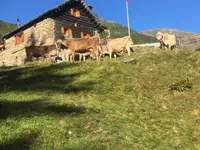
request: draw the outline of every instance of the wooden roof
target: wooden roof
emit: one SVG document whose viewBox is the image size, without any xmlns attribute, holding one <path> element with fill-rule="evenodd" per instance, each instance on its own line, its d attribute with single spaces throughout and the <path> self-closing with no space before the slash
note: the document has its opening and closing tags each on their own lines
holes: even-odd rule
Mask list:
<svg viewBox="0 0 200 150">
<path fill-rule="evenodd" d="M 54 18 L 56 15 L 61 14 L 61 13 L 66 11 L 66 8 L 70 8 L 70 7 L 74 6 L 80 9 L 81 10 L 83 10 L 85 14 L 89 17 L 91 23 L 93 23 L 96 27 L 99 32 L 101 32 L 105 30 L 107 28 L 103 26 L 97 21 L 97 19 L 90 9 L 83 0 L 66 0 L 65 2 L 49 10 L 35 18 L 24 24 L 18 28 L 2 37 L 2 39 L 7 39 L 28 28 L 29 28 L 37 23 L 41 22 L 42 21 L 47 18 Z"/>
</svg>

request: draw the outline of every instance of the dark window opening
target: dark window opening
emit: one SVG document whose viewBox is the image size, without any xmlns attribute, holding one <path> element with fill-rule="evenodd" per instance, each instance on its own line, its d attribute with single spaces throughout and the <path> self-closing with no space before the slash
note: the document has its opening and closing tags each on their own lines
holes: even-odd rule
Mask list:
<svg viewBox="0 0 200 150">
<path fill-rule="evenodd" d="M 0 43 L 0 51 L 7 49 L 5 47 L 5 43 L 1 42 Z"/>
<path fill-rule="evenodd" d="M 66 38 L 72 38 L 72 30 L 68 28 L 62 27 L 61 28 L 61 32 L 66 40 Z"/>
<path fill-rule="evenodd" d="M 90 34 L 84 33 L 85 32 L 81 32 L 81 38 L 90 38 L 91 37 Z"/>
<path fill-rule="evenodd" d="M 70 12 L 71 10 L 71 16 L 73 16 L 79 18 L 80 18 L 80 11 L 76 9 L 72 8 L 71 8 Z"/>
<path fill-rule="evenodd" d="M 24 42 L 24 33 L 23 32 L 15 36 L 15 40 L 16 44 L 17 45 Z"/>
</svg>

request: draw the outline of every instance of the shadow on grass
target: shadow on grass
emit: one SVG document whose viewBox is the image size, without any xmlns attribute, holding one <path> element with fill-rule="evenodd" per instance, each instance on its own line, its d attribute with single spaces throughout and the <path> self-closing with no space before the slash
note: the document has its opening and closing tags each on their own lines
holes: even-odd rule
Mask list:
<svg viewBox="0 0 200 150">
<path fill-rule="evenodd" d="M 2 144 L 0 142 L 0 149 L 3 150 L 27 150 L 31 149 L 31 145 L 34 143 L 37 136 L 37 133 L 33 133 L 31 134 L 23 134 L 18 137 L 15 137 L 9 140 Z"/>
<path fill-rule="evenodd" d="M 87 72 L 76 71 L 75 73 L 72 73 L 72 69 L 76 67 L 80 64 L 56 64 L 58 65 L 53 65 L 45 67 L 38 67 L 30 66 L 23 68 L 16 68 L 8 70 L 2 70 L 0 67 L 0 93 L 12 91 L 26 92 L 27 91 L 36 92 L 51 91 L 61 93 L 71 93 L 85 91 L 91 90 L 94 84 L 93 82 L 87 81 L 89 82 L 84 82 L 77 84 L 73 84 L 74 81 L 79 77 L 85 74 L 87 74 Z M 64 70 L 63 72 L 61 71 Z"/>
<path fill-rule="evenodd" d="M 2 66 L 1 65 L 0 70 L 4 70 L 17 68 L 17 66 Z"/>
<path fill-rule="evenodd" d="M 36 100 L 21 102 L 14 102 L 4 101 L 0 100 L 0 120 L 2 119 L 6 119 L 9 117 L 29 117 L 49 115 L 54 115 L 59 114 L 59 116 L 62 115 L 77 115 L 85 113 L 90 109 L 86 109 L 84 106 L 66 105 L 54 105 L 47 102 L 47 100 L 39 99 L 41 100 Z"/>
</svg>

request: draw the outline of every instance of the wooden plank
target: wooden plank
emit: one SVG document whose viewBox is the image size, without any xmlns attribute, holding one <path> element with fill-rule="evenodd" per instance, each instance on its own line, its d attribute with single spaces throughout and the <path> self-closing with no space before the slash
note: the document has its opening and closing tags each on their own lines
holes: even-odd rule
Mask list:
<svg viewBox="0 0 200 150">
<path fill-rule="evenodd" d="M 56 39 L 57 39 L 64 36 L 63 35 L 61 31 L 62 26 L 63 27 L 71 29 L 73 33 L 73 37 L 76 38 L 81 38 L 81 32 L 86 33 L 92 36 L 93 36 L 94 32 L 94 30 L 98 30 L 95 28 L 99 25 L 90 21 L 89 16 L 85 15 L 83 10 L 80 10 L 80 18 L 79 18 L 72 16 L 70 10 L 68 10 L 68 11 L 55 18 L 55 35 Z M 77 23 L 78 25 L 76 28 L 74 25 L 74 23 Z"/>
</svg>

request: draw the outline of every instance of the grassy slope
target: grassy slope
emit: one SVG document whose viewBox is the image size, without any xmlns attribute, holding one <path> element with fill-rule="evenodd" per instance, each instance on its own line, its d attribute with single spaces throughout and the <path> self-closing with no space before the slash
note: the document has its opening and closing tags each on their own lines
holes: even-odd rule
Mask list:
<svg viewBox="0 0 200 150">
<path fill-rule="evenodd" d="M 118 23 L 107 21 L 103 19 L 99 19 L 100 22 L 111 31 L 111 38 L 115 38 L 127 36 L 128 32 L 126 27 Z M 157 42 L 156 38 L 146 35 L 138 33 L 131 29 L 131 36 L 135 44 L 145 43 L 156 42 Z"/>
<path fill-rule="evenodd" d="M 0 20 L 0 38 L 4 35 L 10 32 L 16 28 L 17 26 L 13 24 L 7 23 L 5 22 Z"/>
<path fill-rule="evenodd" d="M 144 51 L 136 52 L 131 56 L 137 59 L 137 64 L 123 64 L 118 62 L 120 58 L 111 61 L 106 58 L 98 65 L 95 61 L 89 60 L 84 63 L 78 63 L 72 64 L 64 63 L 52 65 L 48 64 L 30 64 L 25 66 L 13 68 L 0 67 L 0 149 L 74 149 L 81 150 L 92 149 L 107 149 L 120 150 L 124 149 L 161 150 L 196 150 L 200 149 L 200 82 L 199 78 L 200 72 L 200 53 L 192 51 L 182 51 L 174 55 L 174 52 L 152 51 L 148 53 Z M 188 77 L 193 84 L 193 89 L 182 92 L 169 91 L 169 87 L 174 82 L 178 82 Z"/>
</svg>

